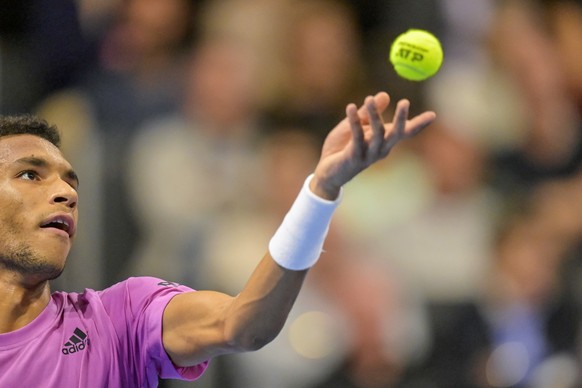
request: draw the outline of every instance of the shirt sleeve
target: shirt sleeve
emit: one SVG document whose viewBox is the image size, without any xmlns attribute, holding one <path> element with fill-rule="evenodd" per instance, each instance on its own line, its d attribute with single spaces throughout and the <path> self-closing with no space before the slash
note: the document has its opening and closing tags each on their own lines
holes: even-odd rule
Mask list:
<svg viewBox="0 0 582 388">
<path fill-rule="evenodd" d="M 163 313 L 168 303 L 174 296 L 184 292 L 195 291 L 190 288 L 175 283 L 152 277 L 134 277 L 115 285 L 101 292 L 101 299 L 109 313 L 127 353 L 139 374 L 144 374 L 143 378 L 151 382 L 160 378 L 166 378 L 186 380 L 194 380 L 200 377 L 208 366 L 208 361 L 189 367 L 179 367 L 174 365 L 164 349 L 162 341 L 162 323 Z"/>
</svg>

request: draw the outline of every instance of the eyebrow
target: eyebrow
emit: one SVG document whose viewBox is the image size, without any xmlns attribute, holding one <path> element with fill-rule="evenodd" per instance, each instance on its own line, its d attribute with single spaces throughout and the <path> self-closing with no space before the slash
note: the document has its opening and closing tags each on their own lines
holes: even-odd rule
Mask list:
<svg viewBox="0 0 582 388">
<path fill-rule="evenodd" d="M 51 164 L 43 158 L 33 157 L 22 157 L 24 158 L 16 159 L 15 163 L 34 166 L 41 168 L 48 168 Z M 79 179 L 77 173 L 71 169 L 67 169 L 64 175 L 67 179 L 74 181 L 77 189 L 79 186 Z"/>
</svg>

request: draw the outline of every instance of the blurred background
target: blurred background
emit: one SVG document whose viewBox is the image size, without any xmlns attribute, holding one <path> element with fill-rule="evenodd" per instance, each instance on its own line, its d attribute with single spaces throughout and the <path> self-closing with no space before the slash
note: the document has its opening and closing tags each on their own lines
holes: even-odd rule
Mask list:
<svg viewBox="0 0 582 388">
<path fill-rule="evenodd" d="M 106 287 L 129 276 L 152 275 L 198 288 L 238 294 L 306 177 L 314 169 L 324 137 L 343 117 L 346 104 L 385 89 L 394 99 L 410 98 L 413 113 L 435 109 L 439 119 L 426 131 L 396 148 L 387 160 L 365 172 L 345 188 L 344 200 L 334 219 L 321 261 L 312 271 L 280 337 L 259 352 L 217 358 L 197 383 L 161 381 L 161 387 L 249 388 L 518 387 L 582 387 L 581 309 L 582 279 L 582 1 L 570 0 L 359 0 L 5 0 L 0 17 L 0 114 L 34 113 L 57 125 L 63 133 L 63 149 L 81 177 L 80 229 L 65 272 L 52 288 L 70 291 Z M 440 38 L 445 52 L 444 65 L 435 77 L 420 83 L 398 79 L 387 59 L 392 39 L 409 28 L 427 28 Z"/>
</svg>

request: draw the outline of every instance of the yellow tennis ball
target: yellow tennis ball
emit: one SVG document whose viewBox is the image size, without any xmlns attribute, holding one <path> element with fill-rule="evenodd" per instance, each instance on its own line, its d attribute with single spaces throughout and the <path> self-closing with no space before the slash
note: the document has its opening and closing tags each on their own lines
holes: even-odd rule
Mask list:
<svg viewBox="0 0 582 388">
<path fill-rule="evenodd" d="M 398 75 L 406 79 L 414 81 L 423 81 L 436 74 L 442 65 L 443 59 L 443 51 L 440 42 L 434 35 L 427 31 L 418 29 L 410 29 L 396 38 L 391 46 L 389 59 Z"/>
</svg>

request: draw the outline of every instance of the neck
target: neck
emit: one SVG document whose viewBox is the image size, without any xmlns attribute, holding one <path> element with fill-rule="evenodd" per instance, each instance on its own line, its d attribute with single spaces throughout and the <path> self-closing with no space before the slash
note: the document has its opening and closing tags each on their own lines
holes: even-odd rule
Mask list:
<svg viewBox="0 0 582 388">
<path fill-rule="evenodd" d="M 49 282 L 46 280 L 36 282 L 32 282 L 21 275 L 10 272 L 0 271 L 0 334 L 14 331 L 25 326 L 34 320 L 44 309 L 47 306 L 50 299 L 50 293 Z"/>
</svg>

